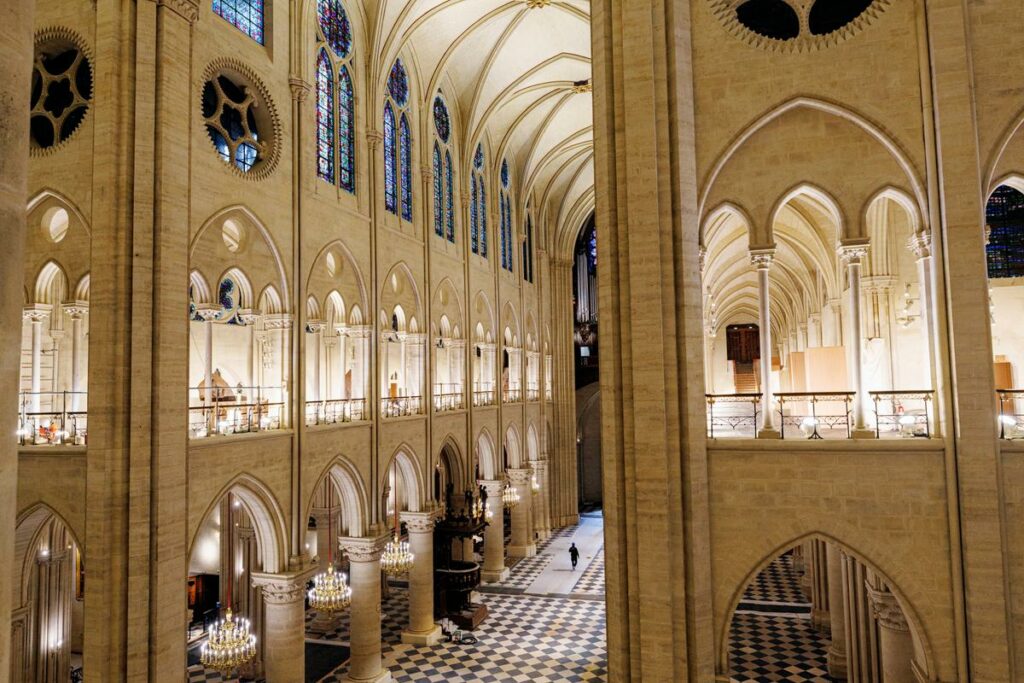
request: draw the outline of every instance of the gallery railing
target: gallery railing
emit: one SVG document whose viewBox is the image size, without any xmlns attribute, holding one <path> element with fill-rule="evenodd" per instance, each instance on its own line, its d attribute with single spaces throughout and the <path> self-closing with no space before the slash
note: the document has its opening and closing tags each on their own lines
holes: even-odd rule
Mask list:
<svg viewBox="0 0 1024 683">
<path fill-rule="evenodd" d="M 464 406 L 464 392 L 461 384 L 451 383 L 436 383 L 434 387 L 433 397 L 434 409 L 437 412 L 442 412 L 462 409 Z"/>
<path fill-rule="evenodd" d="M 502 399 L 504 403 L 516 403 L 522 401 L 522 389 L 518 388 L 505 388 L 503 391 Z"/>
<path fill-rule="evenodd" d="M 422 414 L 422 396 L 395 396 L 381 399 L 381 416 L 391 418 L 409 416 Z"/>
<path fill-rule="evenodd" d="M 307 401 L 306 408 L 306 424 L 310 426 L 317 425 L 324 425 L 364 421 L 368 418 L 365 399 L 329 399 L 317 401 Z"/>
<path fill-rule="evenodd" d="M 754 438 L 756 434 L 761 400 L 761 393 L 742 393 L 740 394 L 706 394 L 707 414 L 707 426 L 708 438 L 720 438 L 724 436 Z"/>
<path fill-rule="evenodd" d="M 1024 438 L 1024 389 L 996 390 L 999 407 L 999 427 L 1001 439 L 1019 439 Z"/>
<path fill-rule="evenodd" d="M 473 405 L 478 407 L 481 406 L 485 406 L 494 405 L 495 401 L 495 391 L 492 389 L 488 390 L 475 390 L 473 393 Z"/>
<path fill-rule="evenodd" d="M 793 428 L 797 428 L 802 436 L 811 439 L 825 438 L 824 431 L 828 436 L 852 438 L 852 407 L 855 396 L 855 392 L 783 392 L 774 395 L 778 406 L 777 411 L 780 417 L 779 428 L 782 438 L 786 438 L 786 426 L 790 425 L 790 435 Z"/>
<path fill-rule="evenodd" d="M 19 416 L 16 434 L 19 444 L 23 446 L 36 445 L 87 445 L 87 392 L 19 392 Z"/>
<path fill-rule="evenodd" d="M 204 387 L 193 387 L 189 389 L 189 438 L 205 438 L 235 434 L 277 430 L 282 428 L 284 409 L 284 390 L 280 387 L 241 387 L 229 388 L 215 386 L 211 392 Z"/>
<path fill-rule="evenodd" d="M 531 402 L 539 400 L 540 396 L 540 392 L 538 387 L 528 387 L 526 390 L 526 400 Z"/>
<path fill-rule="evenodd" d="M 881 438 L 890 435 L 909 438 L 914 437 L 930 438 L 932 431 L 932 411 L 934 392 L 930 390 L 921 390 L 917 391 L 876 391 L 870 392 L 875 414 L 876 437 Z"/>
</svg>

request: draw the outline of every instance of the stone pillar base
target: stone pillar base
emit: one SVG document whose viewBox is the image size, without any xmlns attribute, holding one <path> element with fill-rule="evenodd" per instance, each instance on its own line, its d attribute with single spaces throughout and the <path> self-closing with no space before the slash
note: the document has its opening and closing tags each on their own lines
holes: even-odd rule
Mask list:
<svg viewBox="0 0 1024 683">
<path fill-rule="evenodd" d="M 510 569 L 506 567 L 499 571 L 491 570 L 483 570 L 481 573 L 481 578 L 484 583 L 497 583 L 506 580 L 510 574 Z"/>
<path fill-rule="evenodd" d="M 781 434 L 778 430 L 774 429 L 760 429 L 757 433 L 757 439 L 780 439 L 782 438 Z"/>
<path fill-rule="evenodd" d="M 511 557 L 527 558 L 535 556 L 537 551 L 535 544 L 532 543 L 524 546 L 509 545 L 506 549 L 507 554 Z"/>
<path fill-rule="evenodd" d="M 348 683 L 390 683 L 393 679 L 391 672 L 387 669 L 383 669 L 380 673 L 371 678 L 353 678 L 348 674 L 341 680 Z"/>
<path fill-rule="evenodd" d="M 877 436 L 875 431 L 870 429 L 853 429 L 851 433 L 851 439 L 875 439 Z"/>
<path fill-rule="evenodd" d="M 827 667 L 829 675 L 833 678 L 843 680 L 847 680 L 847 660 L 845 651 L 842 646 L 837 648 L 835 642 L 827 648 Z"/>
<path fill-rule="evenodd" d="M 426 632 L 419 632 L 403 631 L 401 634 L 401 643 L 410 644 L 420 646 L 433 646 L 439 643 L 443 636 L 440 625 L 435 624 L 434 628 Z"/>
</svg>

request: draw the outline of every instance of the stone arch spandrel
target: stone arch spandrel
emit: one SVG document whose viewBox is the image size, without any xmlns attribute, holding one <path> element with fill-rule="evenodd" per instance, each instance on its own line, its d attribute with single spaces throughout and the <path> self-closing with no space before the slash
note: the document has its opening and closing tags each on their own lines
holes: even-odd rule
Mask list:
<svg viewBox="0 0 1024 683">
<path fill-rule="evenodd" d="M 723 638 L 735 603 L 749 579 L 780 552 L 811 536 L 832 540 L 886 578 L 916 617 L 922 638 L 934 653 L 934 674 L 937 680 L 954 680 L 956 676 L 953 575 L 946 500 L 944 453 L 940 443 L 865 443 L 852 446 L 837 454 L 810 442 L 780 442 L 749 451 L 732 450 L 728 444 L 708 444 L 712 587 L 716 638 Z"/>
</svg>

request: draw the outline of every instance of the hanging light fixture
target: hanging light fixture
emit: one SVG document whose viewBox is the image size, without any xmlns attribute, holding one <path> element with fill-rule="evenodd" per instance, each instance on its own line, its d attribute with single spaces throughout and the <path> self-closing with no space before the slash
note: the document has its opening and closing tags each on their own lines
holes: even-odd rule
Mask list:
<svg viewBox="0 0 1024 683">
<path fill-rule="evenodd" d="M 533 495 L 537 495 L 540 493 L 541 489 L 540 485 L 537 479 L 536 474 L 533 474 L 531 478 L 531 491 Z"/>
<path fill-rule="evenodd" d="M 398 508 L 397 485 L 397 473 L 393 469 L 395 485 L 394 487 L 395 495 L 394 515 L 395 525 L 393 540 L 387 543 L 381 558 L 381 568 L 387 576 L 396 576 L 407 573 L 412 567 L 414 563 L 414 556 L 407 541 L 400 541 L 400 524 Z M 397 466 L 397 457 L 394 464 Z"/>
<path fill-rule="evenodd" d="M 507 481 L 502 493 L 502 500 L 505 509 L 512 510 L 520 503 L 521 498 L 518 492 Z"/>
<path fill-rule="evenodd" d="M 233 566 L 228 568 L 228 585 L 227 608 L 224 619 L 217 621 L 212 627 L 200 653 L 200 661 L 205 668 L 216 670 L 224 674 L 232 672 L 253 660 L 256 654 L 256 637 L 251 632 L 251 622 L 245 618 L 235 618 L 232 609 Z M 228 548 L 233 552 L 232 494 L 228 493 L 228 518 L 227 522 Z"/>
<path fill-rule="evenodd" d="M 352 589 L 347 583 L 347 578 L 344 573 L 336 572 L 333 562 L 334 539 L 333 534 L 333 520 L 334 516 L 332 504 L 331 489 L 328 485 L 329 535 L 330 539 L 328 565 L 326 571 L 315 576 L 313 580 L 314 585 L 308 592 L 307 596 L 310 607 L 318 612 L 333 613 L 341 611 L 348 607 L 351 603 Z"/>
</svg>

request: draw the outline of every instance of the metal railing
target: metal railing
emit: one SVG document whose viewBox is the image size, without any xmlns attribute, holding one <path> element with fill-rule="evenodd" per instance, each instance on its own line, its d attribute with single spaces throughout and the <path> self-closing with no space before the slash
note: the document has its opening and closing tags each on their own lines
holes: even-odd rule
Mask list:
<svg viewBox="0 0 1024 683">
<path fill-rule="evenodd" d="M 442 412 L 463 409 L 465 404 L 463 388 L 461 384 L 447 383 L 439 383 L 434 385 L 433 403 L 435 412 Z"/>
<path fill-rule="evenodd" d="M 503 390 L 502 399 L 504 403 L 516 403 L 522 401 L 522 391 L 519 387 L 513 388 L 510 387 Z"/>
<path fill-rule="evenodd" d="M 381 399 L 381 415 L 388 418 L 418 415 L 422 413 L 422 396 L 396 396 Z"/>
<path fill-rule="evenodd" d="M 779 428 L 781 437 L 785 438 L 786 424 L 798 428 L 804 437 L 811 439 L 819 439 L 826 438 L 820 433 L 823 429 L 833 433 L 836 429 L 844 430 L 847 438 L 852 438 L 852 406 L 855 396 L 854 392 L 787 392 L 775 394 L 780 418 Z"/>
<path fill-rule="evenodd" d="M 908 438 L 913 437 L 930 438 L 932 431 L 932 409 L 934 392 L 930 390 L 921 390 L 917 391 L 874 391 L 870 393 L 874 408 L 876 427 L 876 436 L 881 439 L 884 434 L 889 433 Z"/>
<path fill-rule="evenodd" d="M 189 438 L 202 438 L 281 429 L 284 410 L 283 389 L 279 387 L 237 387 L 233 389 L 215 386 L 210 392 L 204 387 L 193 387 L 189 389 Z"/>
<path fill-rule="evenodd" d="M 1024 389 L 1004 389 L 996 391 L 999 404 L 999 427 L 1001 439 L 1024 439 Z"/>
<path fill-rule="evenodd" d="M 326 399 L 318 401 L 307 401 L 305 419 L 308 426 L 356 422 L 367 420 L 366 399 Z"/>
<path fill-rule="evenodd" d="M 489 390 L 475 390 L 473 393 L 473 406 L 485 406 L 494 405 L 495 401 L 495 391 L 491 389 Z"/>
<path fill-rule="evenodd" d="M 16 433 L 19 445 L 87 445 L 87 392 L 19 392 L 19 419 Z"/>
<path fill-rule="evenodd" d="M 540 397 L 540 393 L 539 388 L 534 386 L 535 387 L 528 387 L 526 390 L 526 400 L 531 402 L 538 401 Z"/>
<path fill-rule="evenodd" d="M 706 394 L 707 414 L 707 429 L 709 438 L 716 438 L 716 428 L 721 437 L 723 430 L 729 436 L 750 437 L 755 438 L 762 395 L 758 393 L 743 393 L 741 394 Z"/>
</svg>

